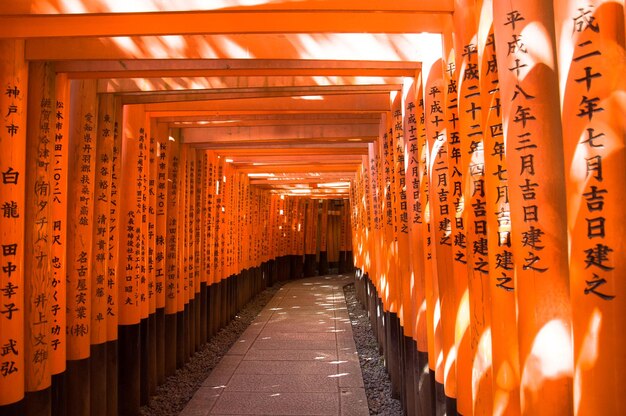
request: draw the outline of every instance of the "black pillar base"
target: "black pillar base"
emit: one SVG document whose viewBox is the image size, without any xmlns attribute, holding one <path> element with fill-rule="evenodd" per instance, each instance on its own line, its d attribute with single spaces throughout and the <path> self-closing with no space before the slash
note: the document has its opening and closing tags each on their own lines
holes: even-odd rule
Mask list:
<svg viewBox="0 0 626 416">
<path fill-rule="evenodd" d="M 91 345 L 90 350 L 90 415 L 93 416 L 106 416 L 107 404 L 106 405 L 107 393 L 107 356 L 106 358 L 107 346 L 105 342 L 101 344 Z"/>
<path fill-rule="evenodd" d="M 178 338 L 177 321 L 178 314 L 175 313 L 171 314 L 165 314 L 164 319 L 164 330 L 166 335 L 164 338 L 164 353 L 165 357 L 164 361 L 165 369 L 165 375 L 166 377 L 174 374 L 177 367 L 177 340 Z"/>
<path fill-rule="evenodd" d="M 167 333 L 165 329 L 165 308 L 157 308 L 155 313 L 156 325 L 156 381 L 157 385 L 161 385 L 165 380 L 165 339 Z"/>
<path fill-rule="evenodd" d="M 106 401 L 107 416 L 116 416 L 118 412 L 118 340 L 113 340 L 106 343 L 106 358 L 107 362 L 106 367 L 107 378 Z"/>
<path fill-rule="evenodd" d="M 25 410 L 24 415 L 29 416 L 34 416 L 47 415 L 51 413 L 51 388 L 47 388 L 39 391 L 33 392 L 26 392 L 24 400 L 25 404 Z M 2 409 L 0 406 L 0 414 L 2 414 Z"/>
<path fill-rule="evenodd" d="M 89 415 L 90 409 L 90 360 L 88 358 L 80 360 L 69 360 L 66 362 L 67 368 L 67 407 L 68 415 L 85 416 Z"/>
<path fill-rule="evenodd" d="M 141 334 L 140 323 L 132 325 L 122 325 L 118 326 L 118 412 L 119 416 L 134 416 L 138 414 L 140 406 L 140 368 Z M 74 415 L 69 408 L 69 400 L 68 403 L 68 415 Z"/>
<path fill-rule="evenodd" d="M 51 412 L 53 416 L 67 416 L 67 404 L 66 373 L 62 372 L 51 377 Z M 117 387 L 117 377 L 114 382 Z M 117 414 L 117 407 L 113 415 Z M 4 414 L 0 409 L 0 414 Z M 109 369 L 107 365 L 107 374 Z M 111 416 L 110 412 L 107 416 Z"/>
<path fill-rule="evenodd" d="M 319 271 L 319 275 L 322 276 L 326 275 L 329 273 L 328 254 L 326 251 L 320 251 Z"/>
</svg>

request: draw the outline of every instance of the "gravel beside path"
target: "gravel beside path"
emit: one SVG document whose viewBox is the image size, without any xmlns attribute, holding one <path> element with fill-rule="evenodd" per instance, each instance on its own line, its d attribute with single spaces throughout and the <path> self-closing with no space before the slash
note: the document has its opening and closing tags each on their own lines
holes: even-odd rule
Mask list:
<svg viewBox="0 0 626 416">
<path fill-rule="evenodd" d="M 352 324 L 353 335 L 357 349 L 363 377 L 366 394 L 371 415 L 403 416 L 402 407 L 400 401 L 392 398 L 391 382 L 385 369 L 383 357 L 378 354 L 378 345 L 373 333 L 369 319 L 366 312 L 356 298 L 354 283 L 343 287 L 349 314 Z"/>
</svg>

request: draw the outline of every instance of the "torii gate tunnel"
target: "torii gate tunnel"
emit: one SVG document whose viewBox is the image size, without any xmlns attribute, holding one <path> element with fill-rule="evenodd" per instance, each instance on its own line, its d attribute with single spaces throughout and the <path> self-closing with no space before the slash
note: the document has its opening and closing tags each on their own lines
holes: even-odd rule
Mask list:
<svg viewBox="0 0 626 416">
<path fill-rule="evenodd" d="M 136 415 L 155 389 L 236 315 L 249 299 L 274 282 L 336 271 L 354 272 L 358 297 L 368 311 L 396 394 L 408 415 L 583 415 L 626 414 L 626 355 L 623 348 L 626 331 L 625 169 L 626 79 L 624 0 L 371 0 L 145 1 L 99 0 L 22 0 L 0 4 L 0 415 Z"/>
</svg>

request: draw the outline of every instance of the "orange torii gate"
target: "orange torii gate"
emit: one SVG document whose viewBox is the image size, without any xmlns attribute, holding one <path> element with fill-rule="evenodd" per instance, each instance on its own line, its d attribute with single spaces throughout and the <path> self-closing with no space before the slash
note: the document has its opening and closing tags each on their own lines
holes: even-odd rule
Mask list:
<svg viewBox="0 0 626 416">
<path fill-rule="evenodd" d="M 0 414 L 135 414 L 165 376 L 173 373 L 251 297 L 269 283 L 297 276 L 315 264 L 319 236 L 321 270 L 326 273 L 337 249 L 348 259 L 354 246 L 360 298 L 367 307 L 397 394 L 408 413 L 465 414 L 623 414 L 621 375 L 626 367 L 620 345 L 624 322 L 624 222 L 620 203 L 624 188 L 624 2 L 566 0 L 550 2 L 453 1 L 359 6 L 361 11 L 385 10 L 389 19 L 379 23 L 374 12 L 361 22 L 345 19 L 346 27 L 393 31 L 395 37 L 418 27 L 443 33 L 443 54 L 425 80 L 414 62 L 378 62 L 367 68 L 363 61 L 303 63 L 286 50 L 266 52 L 236 19 L 237 12 L 278 45 L 288 45 L 299 32 L 283 5 L 263 5 L 244 11 L 150 13 L 143 24 L 123 30 L 94 24 L 101 19 L 87 3 L 85 14 L 34 16 L 36 0 L 7 5 L 0 31 L 0 175 Z M 298 137 L 307 147 L 324 146 L 330 156 L 333 141 L 362 141 L 359 154 L 344 165 L 356 172 L 341 228 L 336 228 L 333 196 L 294 196 L 269 183 L 253 186 L 245 170 L 226 156 L 229 148 L 245 147 L 234 140 L 201 141 L 203 134 L 175 123 L 228 122 L 258 124 L 282 108 L 308 117 L 289 121 L 315 124 L 316 116 L 343 115 L 380 129 L 377 138 L 361 125 L 351 137 Z M 169 18 L 190 46 L 214 39 L 231 24 L 238 39 L 266 58 L 287 58 L 283 68 L 273 59 L 179 62 L 128 59 L 154 57 L 148 34 L 171 34 L 163 24 Z M 323 85 L 304 85 L 321 76 L 333 75 L 394 77 L 394 86 L 368 86 L 366 95 L 352 96 L 358 86 L 336 85 L 322 100 L 293 98 L 323 91 Z M 346 0 L 329 11 L 320 6 L 296 12 L 307 18 L 321 12 L 334 19 L 307 19 L 305 28 L 328 31 L 357 8 L 356 1 Z M 222 79 L 224 91 L 189 92 L 198 76 L 211 75 L 202 86 L 233 73 L 242 78 Z M 287 143 L 290 155 L 298 155 L 294 137 L 245 143 L 275 149 Z M 263 9 L 287 35 L 281 42 L 263 23 L 251 20 Z M 307 155 L 310 171 L 335 170 Z M 203 39 L 207 15 L 223 17 Z M 105 35 L 128 35 L 128 51 Z M 206 58 L 201 51 L 183 51 L 181 58 Z M 112 22 L 126 22 L 129 15 L 111 13 Z M 278 88 L 266 91 L 252 88 L 266 83 Z M 242 128 L 234 137 L 262 131 Z M 165 94 L 172 85 L 188 91 Z M 283 172 L 302 171 L 302 166 L 290 165 Z M 51 1 L 49 5 L 65 11 L 63 2 Z M 189 17 L 189 27 L 183 27 L 180 15 Z"/>
</svg>

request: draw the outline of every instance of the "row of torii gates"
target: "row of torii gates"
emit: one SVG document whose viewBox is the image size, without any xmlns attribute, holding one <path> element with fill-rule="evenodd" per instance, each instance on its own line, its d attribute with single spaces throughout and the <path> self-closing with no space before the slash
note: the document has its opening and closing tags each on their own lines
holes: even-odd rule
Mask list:
<svg viewBox="0 0 626 416">
<path fill-rule="evenodd" d="M 275 281 L 355 267 L 358 295 L 369 314 L 395 390 L 407 414 L 587 415 L 624 414 L 626 355 L 621 344 L 626 329 L 624 223 L 626 68 L 623 0 L 504 1 L 470 0 L 371 2 L 310 0 L 199 5 L 187 0 L 174 5 L 156 1 L 132 6 L 116 0 L 31 0 L 0 6 L 0 207 L 0 415 L 135 415 L 159 385 L 235 315 L 250 298 Z"/>
</svg>

